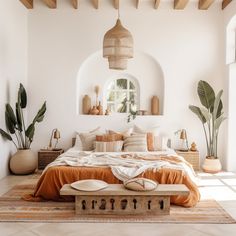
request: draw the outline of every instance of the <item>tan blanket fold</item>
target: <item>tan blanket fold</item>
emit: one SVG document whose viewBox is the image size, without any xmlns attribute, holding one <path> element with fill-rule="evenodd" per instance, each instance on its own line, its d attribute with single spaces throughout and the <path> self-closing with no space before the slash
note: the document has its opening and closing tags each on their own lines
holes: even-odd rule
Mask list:
<svg viewBox="0 0 236 236">
<path fill-rule="evenodd" d="M 23 199 L 27 201 L 43 201 L 47 200 L 60 201 L 73 201 L 75 197 L 70 197 L 60 196 L 60 190 L 64 184 L 68 184 L 79 180 L 88 179 L 97 179 L 105 181 L 110 184 L 117 184 L 121 183 L 112 173 L 110 167 L 81 167 L 59 166 L 50 167 L 40 178 L 36 186 L 34 193 L 23 196 Z M 200 199 L 200 195 L 197 186 L 193 183 L 189 177 L 180 170 L 176 170 L 164 168 L 157 170 L 147 170 L 140 176 L 156 181 L 161 184 L 185 184 L 189 189 L 191 193 L 187 196 L 175 196 L 171 197 L 171 203 L 174 204 L 186 207 L 191 207 L 195 206 Z"/>
</svg>

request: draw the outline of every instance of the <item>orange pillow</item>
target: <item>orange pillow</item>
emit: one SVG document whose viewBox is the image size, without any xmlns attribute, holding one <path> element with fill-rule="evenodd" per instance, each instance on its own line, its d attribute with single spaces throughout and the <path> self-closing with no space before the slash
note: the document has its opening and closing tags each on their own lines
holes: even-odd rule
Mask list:
<svg viewBox="0 0 236 236">
<path fill-rule="evenodd" d="M 101 142 L 108 142 L 121 141 L 123 140 L 123 136 L 119 134 L 115 133 L 114 134 L 110 134 L 98 135 L 96 137 L 96 141 Z"/>
<path fill-rule="evenodd" d="M 154 151 L 154 137 L 153 133 L 147 133 L 147 147 L 148 151 Z"/>
</svg>

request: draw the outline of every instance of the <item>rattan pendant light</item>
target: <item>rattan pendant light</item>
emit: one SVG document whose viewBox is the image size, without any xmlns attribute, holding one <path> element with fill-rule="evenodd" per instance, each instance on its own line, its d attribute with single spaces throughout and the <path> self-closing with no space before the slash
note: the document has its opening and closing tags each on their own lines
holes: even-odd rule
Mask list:
<svg viewBox="0 0 236 236">
<path fill-rule="evenodd" d="M 127 29 L 122 26 L 120 19 L 119 8 L 118 10 L 118 18 L 115 26 L 106 33 L 104 37 L 103 44 L 103 57 L 108 58 L 109 66 L 110 69 L 120 70 L 124 70 L 127 69 L 127 62 L 129 58 L 133 58 L 133 38 L 131 34 Z"/>
</svg>

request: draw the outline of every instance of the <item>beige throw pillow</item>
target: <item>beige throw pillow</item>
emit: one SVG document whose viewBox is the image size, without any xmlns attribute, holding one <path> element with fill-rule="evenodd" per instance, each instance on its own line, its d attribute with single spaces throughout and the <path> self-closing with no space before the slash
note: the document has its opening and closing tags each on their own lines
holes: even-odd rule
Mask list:
<svg viewBox="0 0 236 236">
<path fill-rule="evenodd" d="M 111 142 L 96 142 L 95 145 L 96 146 L 95 151 L 98 152 L 121 152 L 122 150 L 123 145 L 123 141 L 115 141 Z"/>
<path fill-rule="evenodd" d="M 168 148 L 168 137 L 162 136 L 159 133 L 159 127 L 154 127 L 147 130 L 143 129 L 136 125 L 134 125 L 133 129 L 133 133 L 138 134 L 147 134 L 147 141 L 148 151 L 166 151 Z"/>
<path fill-rule="evenodd" d="M 85 133 L 79 133 L 77 132 L 76 136 L 76 140 L 75 145 L 79 150 L 84 151 L 91 151 L 95 149 L 95 147 L 96 135 L 97 135 L 101 134 L 99 130 L 100 128 L 99 126 L 98 128 L 89 132 Z"/>
<path fill-rule="evenodd" d="M 124 151 L 127 152 L 146 152 L 148 151 L 147 146 L 147 138 L 146 134 L 137 134 L 127 137 L 125 137 L 124 142 Z"/>
</svg>

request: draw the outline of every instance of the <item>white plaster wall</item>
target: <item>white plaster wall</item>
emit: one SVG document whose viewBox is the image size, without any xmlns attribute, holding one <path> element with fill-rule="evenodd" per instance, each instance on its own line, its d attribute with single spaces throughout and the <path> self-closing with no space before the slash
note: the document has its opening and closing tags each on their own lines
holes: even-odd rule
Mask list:
<svg viewBox="0 0 236 236">
<path fill-rule="evenodd" d="M 135 9 L 132 1 L 123 1 L 121 6 L 127 4 L 121 11 L 121 18 L 124 24 L 133 34 L 136 50 L 145 52 L 153 56 L 160 64 L 164 73 L 165 85 L 164 116 L 160 117 L 139 117 L 135 121 L 138 125 L 147 126 L 159 125 L 163 133 L 173 136 L 173 132 L 180 128 L 187 128 L 190 141 L 196 141 L 202 157 L 206 154 L 204 135 L 200 122 L 188 109 L 188 104 L 199 104 L 196 89 L 198 81 L 202 79 L 207 80 L 218 90 L 225 87 L 224 72 L 224 55 L 223 14 L 220 8 L 220 3 L 216 3 L 207 11 L 198 11 L 196 2 L 190 3 L 184 11 L 174 11 L 171 2 L 162 2 L 159 10 L 153 10 L 150 1 L 143 1 L 139 10 Z M 33 117 L 44 100 L 47 101 L 48 108 L 44 122 L 37 129 L 33 146 L 35 150 L 47 145 L 51 130 L 56 127 L 61 131 L 60 147 L 68 148 L 75 130 L 88 130 L 100 126 L 119 130 L 127 127 L 126 118 L 118 116 L 104 117 L 80 116 L 76 114 L 77 96 L 76 82 L 79 68 L 87 57 L 101 49 L 104 33 L 114 25 L 116 20 L 116 13 L 109 0 L 103 0 L 99 11 L 91 7 L 90 1 L 82 1 L 78 10 L 74 10 L 66 1 L 59 1 L 58 10 L 51 10 L 42 5 L 40 1 L 36 3 L 35 9 L 29 13 L 29 77 L 28 86 L 30 95 L 35 98 L 30 101 L 29 120 Z M 221 141 L 219 147 L 219 154 L 224 163 L 226 148 Z M 99 85 L 99 78 L 96 79 Z M 223 137 L 224 133 L 220 132 Z"/>
<path fill-rule="evenodd" d="M 224 68 L 225 77 L 225 81 L 227 92 L 228 98 L 227 96 L 228 104 L 227 102 L 228 114 L 228 131 L 226 134 L 225 144 L 227 147 L 227 153 L 226 168 L 231 171 L 236 171 L 235 145 L 236 121 L 235 95 L 236 87 L 236 63 L 231 64 L 235 58 L 235 54 L 232 49 L 236 46 L 235 38 L 236 30 L 236 1 L 232 1 L 228 7 L 224 11 L 224 18 L 223 22 L 224 34 L 224 44 L 226 49 Z"/>
<path fill-rule="evenodd" d="M 21 81 L 26 86 L 27 72 L 27 10 L 21 6 L 23 5 L 19 1 L 11 0 L 0 0 L 0 127 L 5 130 L 5 120 L 4 116 L 5 108 L 5 104 L 9 102 L 14 106 L 16 100 L 16 96 L 19 84 Z M 4 140 L 0 136 L 0 179 L 8 174 L 8 163 L 10 155 L 16 151 L 12 144 Z"/>
</svg>

